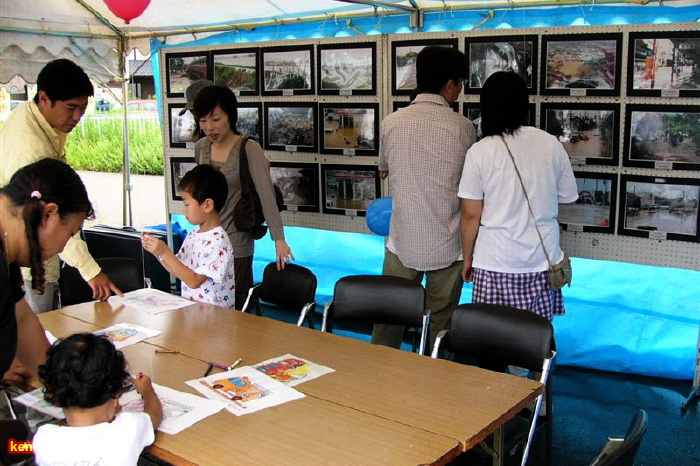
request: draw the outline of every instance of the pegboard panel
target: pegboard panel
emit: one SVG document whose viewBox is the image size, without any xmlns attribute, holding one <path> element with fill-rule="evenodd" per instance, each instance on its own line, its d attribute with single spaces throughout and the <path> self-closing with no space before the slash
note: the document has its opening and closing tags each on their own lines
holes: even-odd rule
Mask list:
<svg viewBox="0 0 700 466">
<path fill-rule="evenodd" d="M 314 69 L 312 78 L 315 82 L 316 95 L 239 96 L 239 103 L 298 102 L 311 102 L 315 104 L 378 103 L 380 119 L 391 113 L 395 102 L 408 102 L 408 95 L 393 95 L 392 69 L 392 43 L 400 41 L 456 39 L 459 50 L 465 52 L 465 39 L 526 35 L 537 37 L 536 90 L 529 98 L 535 109 L 535 125 L 539 126 L 544 105 L 599 104 L 615 106 L 619 115 L 617 164 L 600 165 L 574 160 L 574 171 L 599 173 L 616 176 L 619 192 L 621 175 L 634 175 L 664 178 L 700 179 L 700 170 L 682 170 L 666 168 L 643 168 L 623 165 L 623 158 L 627 105 L 674 105 L 679 106 L 700 105 L 700 98 L 675 96 L 657 97 L 627 95 L 627 83 L 633 70 L 628 70 L 628 59 L 630 32 L 696 32 L 700 29 L 695 22 L 651 25 L 583 26 L 439 32 L 334 38 L 287 40 L 229 44 L 203 47 L 199 46 L 161 50 L 161 63 L 165 63 L 165 53 L 181 52 L 214 51 L 224 49 L 313 45 L 315 66 L 319 67 L 317 50 L 319 45 L 369 42 L 376 45 L 376 95 L 319 95 L 317 74 Z M 594 35 L 610 33 L 621 34 L 619 70 L 619 95 L 542 95 L 540 86 L 543 70 L 543 38 L 553 35 Z M 562 246 L 573 256 L 700 270 L 700 243 L 687 241 L 661 240 L 620 235 L 616 224 L 613 233 L 592 233 L 572 230 L 562 232 Z M 364 217 L 307 212 L 283 211 L 282 216 L 285 225 L 354 232 L 368 233 Z M 297 152 L 274 150 L 265 150 L 266 154 L 272 162 L 302 162 L 318 164 L 320 177 L 320 164 L 346 164 L 376 166 L 378 158 L 374 156 L 332 155 L 315 152 Z M 169 158 L 193 156 L 192 148 L 170 148 L 169 124 L 165 124 L 164 136 L 166 181 L 169 195 L 172 191 Z M 466 104 L 472 105 L 479 102 L 479 95 L 462 93 L 458 100 L 460 113 Z M 184 104 L 185 99 L 163 97 L 163 114 L 167 116 L 168 104 Z M 168 205 L 171 213 L 182 213 L 181 203 L 170 199 Z M 615 211 L 619 215 L 625 193 L 617 192 Z M 381 184 L 381 196 L 389 196 L 388 183 L 385 179 Z M 166 74 L 161 73 L 162 89 L 166 89 Z M 318 190 L 322 190 L 322 183 L 319 179 Z"/>
</svg>

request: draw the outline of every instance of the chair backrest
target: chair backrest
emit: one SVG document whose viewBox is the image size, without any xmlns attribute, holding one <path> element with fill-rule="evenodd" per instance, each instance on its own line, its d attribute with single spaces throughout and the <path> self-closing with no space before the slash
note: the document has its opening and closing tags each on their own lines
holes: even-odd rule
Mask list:
<svg viewBox="0 0 700 466">
<path fill-rule="evenodd" d="M 598 466 L 632 466 L 640 446 L 643 437 L 647 429 L 648 423 L 648 418 L 647 414 L 643 409 L 639 409 L 636 413 L 628 428 L 626 435 L 622 441 L 613 443 L 609 441 L 591 465 Z M 610 439 L 613 441 L 617 439 Z"/>
<path fill-rule="evenodd" d="M 543 363 L 553 348 L 553 328 L 549 320 L 528 311 L 506 306 L 476 303 L 459 305 L 453 314 L 449 331 L 441 343 L 441 347 L 453 353 L 475 357 L 488 365 L 514 365 L 541 372 Z"/>
<path fill-rule="evenodd" d="M 356 275 L 341 278 L 335 285 L 333 301 L 328 310 L 328 316 L 333 320 L 372 324 L 390 324 L 408 327 L 422 327 L 425 308 L 425 291 L 422 285 L 405 278 L 382 275 Z"/>
<path fill-rule="evenodd" d="M 123 293 L 139 289 L 144 288 L 144 277 L 142 264 L 138 261 L 134 259 L 118 257 L 102 258 L 96 260 L 101 269 Z M 65 306 L 92 301 L 92 290 L 89 285 L 85 282 L 77 269 L 66 265 L 61 270 L 59 280 L 59 286 L 61 306 Z"/>
<path fill-rule="evenodd" d="M 316 290 L 317 286 L 317 278 L 311 270 L 302 266 L 295 264 L 287 264 L 283 270 L 277 270 L 276 262 L 272 262 L 265 267 L 262 282 L 260 286 L 259 297 L 261 300 L 283 308 L 293 310 L 299 312 L 306 305 L 315 301 Z"/>
</svg>

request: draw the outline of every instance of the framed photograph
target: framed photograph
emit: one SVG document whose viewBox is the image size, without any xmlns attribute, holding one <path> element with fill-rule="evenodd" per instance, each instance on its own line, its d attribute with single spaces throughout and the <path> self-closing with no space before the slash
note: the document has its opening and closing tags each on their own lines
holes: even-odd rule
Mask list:
<svg viewBox="0 0 700 466">
<path fill-rule="evenodd" d="M 270 173 L 273 183 L 279 187 L 283 195 L 285 210 L 295 211 L 316 212 L 320 212 L 319 191 L 318 187 L 319 177 L 319 167 L 317 163 L 276 162 L 271 162 L 270 167 Z"/>
<path fill-rule="evenodd" d="M 537 59 L 538 40 L 537 35 L 519 35 L 515 36 L 485 37 L 466 37 L 465 42 L 465 53 L 468 59 L 469 69 L 468 78 L 465 83 L 465 94 L 479 94 L 487 78 L 496 71 L 506 71 L 515 72 L 522 76 L 526 83 L 530 94 L 536 93 L 537 85 L 537 69 L 539 63 Z"/>
<path fill-rule="evenodd" d="M 313 45 L 304 46 L 289 46 L 262 48 L 263 87 L 262 95 L 309 95 L 314 94 L 314 79 L 313 70 L 314 66 Z"/>
<path fill-rule="evenodd" d="M 625 144 L 623 158 L 623 165 L 628 166 L 676 170 L 700 170 L 700 105 L 683 106 L 667 105 L 641 105 L 628 104 L 626 108 L 625 123 Z"/>
<path fill-rule="evenodd" d="M 247 96 L 259 94 L 259 56 L 257 48 L 248 48 L 244 49 L 237 49 L 212 51 L 213 75 L 215 84 L 225 86 L 229 88 L 237 95 Z"/>
<path fill-rule="evenodd" d="M 542 60 L 541 95 L 600 96 L 614 96 L 620 94 L 620 76 L 622 33 L 608 33 L 604 34 L 542 35 Z"/>
<path fill-rule="evenodd" d="M 178 201 L 183 201 L 178 190 L 178 185 L 183 176 L 190 170 L 194 168 L 196 164 L 194 157 L 169 157 L 170 165 L 171 183 L 172 199 Z"/>
<path fill-rule="evenodd" d="M 289 102 L 279 103 L 267 102 L 264 107 L 264 145 L 265 149 L 292 152 L 317 152 L 317 105 L 312 102 Z"/>
<path fill-rule="evenodd" d="M 376 43 L 372 42 L 366 43 L 332 44 L 321 44 L 317 45 L 318 63 L 318 94 L 325 95 L 376 95 Z"/>
<path fill-rule="evenodd" d="M 607 173 L 584 172 L 574 171 L 579 195 L 578 200 L 573 204 L 565 204 L 559 205 L 558 221 L 567 231 L 581 231 L 613 234 L 616 222 L 617 186 L 617 174 Z"/>
<path fill-rule="evenodd" d="M 319 115 L 322 122 L 321 128 L 322 132 L 320 149 L 320 153 L 346 155 L 376 156 L 378 152 L 379 132 L 379 105 L 375 103 L 320 103 L 319 108 Z"/>
<path fill-rule="evenodd" d="M 193 82 L 202 79 L 210 79 L 209 64 L 209 52 L 200 52 L 166 53 L 167 97 L 184 97 L 186 88 Z"/>
<path fill-rule="evenodd" d="M 618 165 L 619 129 L 620 121 L 619 106 L 615 104 L 569 104 L 559 103 L 555 104 L 543 103 L 541 107 L 540 118 L 540 128 L 557 137 L 570 157 L 572 164 L 577 165 L 591 164 L 600 165 Z"/>
<path fill-rule="evenodd" d="M 410 95 L 411 91 L 417 87 L 416 74 L 416 61 L 418 53 L 426 46 L 433 45 L 458 48 L 458 39 L 454 38 L 447 39 L 434 39 L 395 41 L 391 42 L 392 54 L 392 95 Z"/>
<path fill-rule="evenodd" d="M 184 111 L 185 103 L 177 103 L 175 104 L 168 104 L 168 111 L 170 134 L 170 147 L 175 148 L 193 148 L 195 143 L 199 138 L 198 126 L 194 117 L 190 111 Z"/>
<path fill-rule="evenodd" d="M 475 126 L 477 141 L 482 138 L 480 111 L 480 106 L 479 102 L 463 102 L 463 115 L 469 119 Z M 533 102 L 528 105 L 529 110 L 528 115 L 528 126 L 536 126 L 536 106 Z"/>
<path fill-rule="evenodd" d="M 622 174 L 620 191 L 621 195 L 618 234 L 643 237 L 659 240 L 700 241 L 698 217 L 698 200 L 700 196 L 700 179 L 678 178 L 661 178 L 657 177 L 628 175 Z"/>
<path fill-rule="evenodd" d="M 631 32 L 629 36 L 627 94 L 631 96 L 692 97 L 700 97 L 700 30 L 682 32 Z"/>
<path fill-rule="evenodd" d="M 380 181 L 377 165 L 357 165 L 321 164 L 322 177 L 323 213 L 356 216 L 366 216 L 367 208 L 371 202 L 380 197 Z"/>
<path fill-rule="evenodd" d="M 404 108 L 410 105 L 410 101 L 394 101 L 393 104 L 393 109 L 392 111 L 394 112 L 401 108 Z M 452 104 L 452 108 L 455 112 L 459 112 L 459 103 L 460 102 L 456 101 Z"/>
<path fill-rule="evenodd" d="M 262 104 L 249 102 L 241 103 L 239 101 L 238 108 L 238 112 L 237 129 L 243 136 L 247 136 L 257 141 L 261 141 L 262 127 L 261 121 Z"/>
</svg>

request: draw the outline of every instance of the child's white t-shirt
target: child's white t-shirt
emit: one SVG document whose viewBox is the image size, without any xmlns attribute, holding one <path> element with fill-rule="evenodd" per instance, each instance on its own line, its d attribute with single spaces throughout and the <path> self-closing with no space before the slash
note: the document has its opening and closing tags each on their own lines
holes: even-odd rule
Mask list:
<svg viewBox="0 0 700 466">
<path fill-rule="evenodd" d="M 190 289 L 183 281 L 181 296 L 199 302 L 212 304 L 228 308 L 233 308 L 235 303 L 234 260 L 231 243 L 223 227 L 219 226 L 205 232 L 193 231 L 189 233 L 177 254 L 178 259 L 187 267 L 198 274 L 208 277 L 198 289 Z"/>
<path fill-rule="evenodd" d="M 33 439 L 33 445 L 36 463 L 40 466 L 77 465 L 120 466 L 136 465 L 143 448 L 153 443 L 155 436 L 150 416 L 145 413 L 118 413 L 114 421 L 83 427 L 60 426 L 51 424 L 41 425 Z"/>
</svg>

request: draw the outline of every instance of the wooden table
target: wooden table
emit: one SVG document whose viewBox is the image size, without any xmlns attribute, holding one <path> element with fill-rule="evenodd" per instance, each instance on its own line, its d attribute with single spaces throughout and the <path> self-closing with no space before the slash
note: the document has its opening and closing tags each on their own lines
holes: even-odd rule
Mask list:
<svg viewBox="0 0 700 466">
<path fill-rule="evenodd" d="M 196 394 L 184 381 L 202 376 L 208 361 L 229 362 L 241 357 L 244 364 L 252 364 L 288 353 L 334 368 L 335 372 L 296 386 L 307 397 L 239 418 L 223 411 L 174 436 L 158 433 L 152 453 L 178 464 L 230 464 L 232 459 L 241 464 L 444 464 L 497 430 L 507 420 L 533 401 L 543 388 L 537 382 L 479 369 L 304 328 L 261 317 L 201 304 L 153 316 L 130 308 L 112 308 L 108 303 L 86 303 L 39 316 L 45 326 L 59 337 L 78 331 L 94 331 L 123 321 L 161 330 L 163 334 L 123 349 L 133 370 L 151 374 L 155 383 Z M 180 354 L 154 354 L 155 347 L 177 350 Z"/>
</svg>

